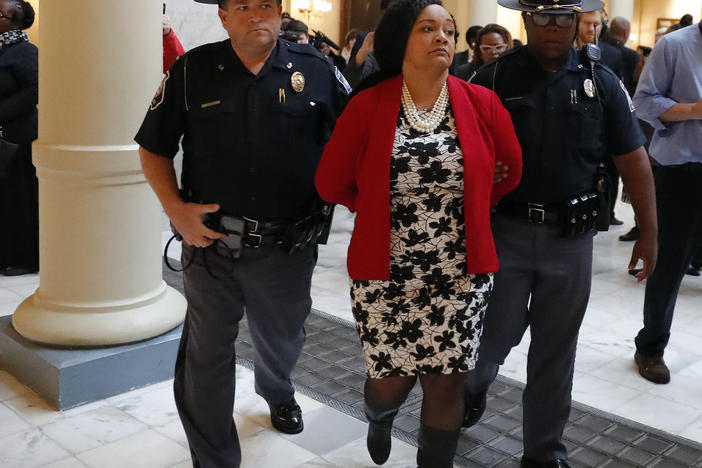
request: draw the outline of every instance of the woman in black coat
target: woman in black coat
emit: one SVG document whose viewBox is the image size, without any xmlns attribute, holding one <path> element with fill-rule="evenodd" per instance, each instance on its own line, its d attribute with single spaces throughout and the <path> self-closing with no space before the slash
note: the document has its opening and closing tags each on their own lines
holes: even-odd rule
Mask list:
<svg viewBox="0 0 702 468">
<path fill-rule="evenodd" d="M 32 6 L 24 0 L 0 0 L 0 125 L 5 140 L 19 145 L 19 155 L 9 169 L 7 176 L 0 179 L 0 275 L 13 276 L 36 272 L 38 268 L 38 201 L 36 172 L 32 163 L 31 144 L 37 137 L 38 65 L 38 49 L 29 43 L 25 30 L 33 24 L 35 15 Z"/>
</svg>

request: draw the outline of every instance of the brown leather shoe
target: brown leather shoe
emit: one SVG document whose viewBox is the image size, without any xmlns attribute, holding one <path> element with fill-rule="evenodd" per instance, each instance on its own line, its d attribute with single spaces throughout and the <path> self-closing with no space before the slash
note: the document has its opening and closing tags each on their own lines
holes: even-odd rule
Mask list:
<svg viewBox="0 0 702 468">
<path fill-rule="evenodd" d="M 641 354 L 637 351 L 635 354 L 634 359 L 638 367 L 640 375 L 650 381 L 659 384 L 666 384 L 670 382 L 670 372 L 662 357 L 648 356 Z"/>
</svg>

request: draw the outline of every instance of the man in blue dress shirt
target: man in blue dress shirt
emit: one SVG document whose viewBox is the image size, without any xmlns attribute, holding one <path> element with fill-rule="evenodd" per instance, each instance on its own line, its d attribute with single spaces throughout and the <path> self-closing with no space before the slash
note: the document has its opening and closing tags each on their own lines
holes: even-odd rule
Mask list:
<svg viewBox="0 0 702 468">
<path fill-rule="evenodd" d="M 635 360 L 642 376 L 655 383 L 664 384 L 670 382 L 670 373 L 662 357 L 669 338 L 675 304 L 682 279 L 697 250 L 702 246 L 702 136 L 702 25 L 697 23 L 662 37 L 651 54 L 641 75 L 634 101 L 638 116 L 652 125 L 655 130 L 650 147 L 650 154 L 661 166 L 656 177 L 657 198 L 659 213 L 659 257 L 656 269 L 647 282 L 644 306 L 644 325 L 636 338 Z"/>
</svg>

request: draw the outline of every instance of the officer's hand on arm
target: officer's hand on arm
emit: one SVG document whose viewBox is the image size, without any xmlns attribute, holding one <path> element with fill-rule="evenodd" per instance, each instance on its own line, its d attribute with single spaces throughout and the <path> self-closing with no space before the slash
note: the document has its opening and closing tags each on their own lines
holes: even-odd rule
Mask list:
<svg viewBox="0 0 702 468">
<path fill-rule="evenodd" d="M 374 50 L 374 32 L 369 32 L 366 36 L 363 43 L 361 47 L 358 51 L 355 58 L 356 65 L 359 67 L 362 67 L 369 54 Z"/>
<path fill-rule="evenodd" d="M 645 149 L 641 147 L 630 153 L 615 157 L 614 160 L 633 206 L 640 230 L 640 237 L 634 246 L 630 263 L 628 269 L 634 269 L 639 260 L 643 260 L 643 269 L 635 276 L 640 283 L 654 271 L 658 253 L 656 200 L 654 183 L 649 161 Z"/>
<path fill-rule="evenodd" d="M 186 243 L 195 247 L 208 247 L 217 239 L 224 239 L 226 235 L 213 230 L 203 224 L 203 216 L 208 213 L 213 213 L 219 210 L 219 206 L 215 204 L 202 205 L 184 202 L 179 194 L 176 176 L 172 160 L 155 154 L 141 147 L 139 151 L 144 175 L 159 199 L 167 215 Z"/>
<path fill-rule="evenodd" d="M 509 167 L 500 161 L 496 161 L 495 163 L 494 180 L 494 184 L 498 184 L 508 177 L 509 171 Z"/>
</svg>

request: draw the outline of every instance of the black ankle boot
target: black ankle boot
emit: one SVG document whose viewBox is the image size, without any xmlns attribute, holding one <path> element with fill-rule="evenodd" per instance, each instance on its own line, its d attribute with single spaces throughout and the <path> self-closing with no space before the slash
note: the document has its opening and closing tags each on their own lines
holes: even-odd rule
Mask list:
<svg viewBox="0 0 702 468">
<path fill-rule="evenodd" d="M 365 413 L 369 423 L 367 439 L 367 448 L 372 460 L 378 465 L 384 464 L 389 457 L 391 449 L 391 432 L 393 421 L 399 410 L 396 409 L 381 411 L 374 410 L 365 405 Z"/>
<path fill-rule="evenodd" d="M 418 436 L 418 447 L 417 460 L 418 468 L 452 468 L 458 440 L 460 429 L 450 431 L 431 428 L 421 424 Z"/>
</svg>

